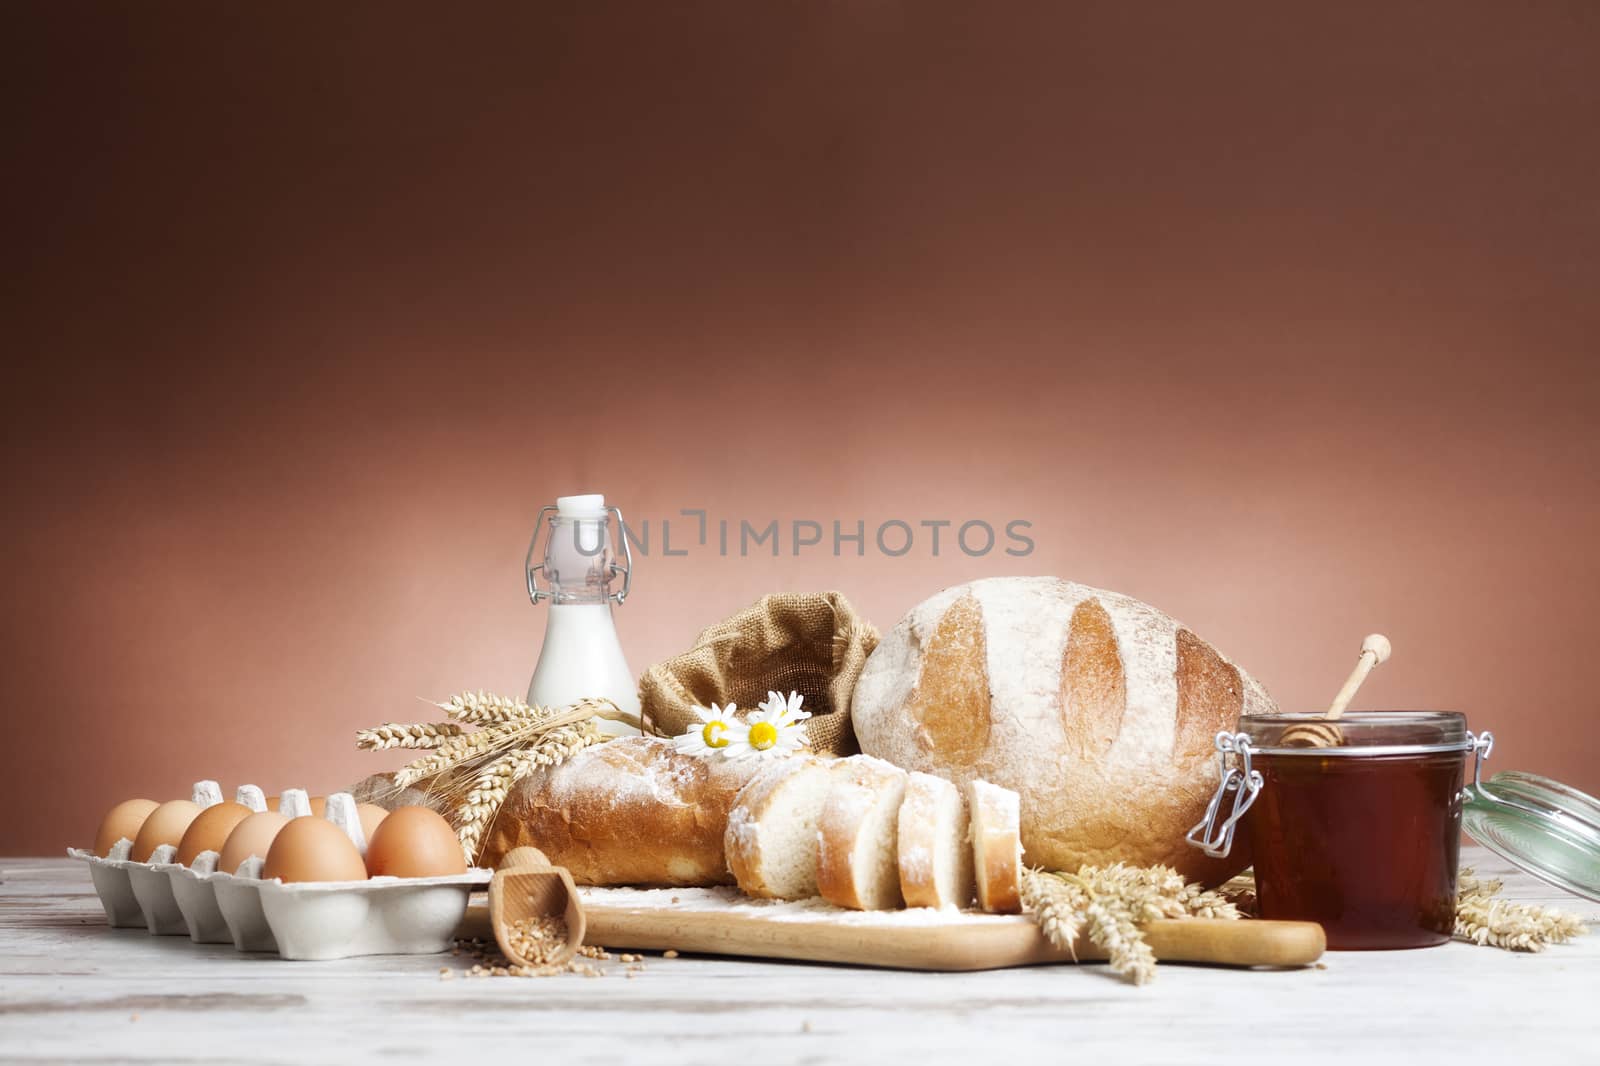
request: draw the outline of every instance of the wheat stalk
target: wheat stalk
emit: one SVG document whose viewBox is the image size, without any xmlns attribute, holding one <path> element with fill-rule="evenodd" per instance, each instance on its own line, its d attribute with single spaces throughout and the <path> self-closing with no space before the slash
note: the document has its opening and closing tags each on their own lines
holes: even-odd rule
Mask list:
<svg viewBox="0 0 1600 1066">
<path fill-rule="evenodd" d="M 1156 960 L 1140 928 L 1145 922 L 1163 918 L 1203 917 L 1225 919 L 1239 919 L 1239 911 L 1220 895 L 1189 883 L 1173 869 L 1158 865 L 1141 869 L 1118 863 L 1107 867 L 1085 866 L 1075 873 L 1026 870 L 1023 879 L 1023 899 L 1026 908 L 1052 944 L 1076 956 L 1076 942 L 1086 931 L 1089 941 L 1105 951 L 1113 971 L 1139 985 L 1154 979 Z"/>
<path fill-rule="evenodd" d="M 405 788 L 425 779 L 436 776 L 477 755 L 481 755 L 504 739 L 498 730 L 482 729 L 477 731 L 447 738 L 437 745 L 430 754 L 409 764 L 396 771 L 394 780 L 397 787 Z"/>
<path fill-rule="evenodd" d="M 1569 941 L 1587 931 L 1584 922 L 1575 916 L 1559 909 L 1498 898 L 1503 886 L 1499 880 L 1479 880 L 1470 867 L 1460 870 L 1454 936 L 1482 946 L 1492 946 L 1515 951 L 1540 952 L 1549 945 Z"/>
<path fill-rule="evenodd" d="M 357 747 L 362 750 L 415 749 L 431 749 L 439 747 L 445 739 L 462 735 L 465 731 L 462 726 L 454 722 L 403 724 L 391 723 L 357 731 Z"/>
<path fill-rule="evenodd" d="M 1025 908 L 1039 925 L 1047 938 L 1053 945 L 1070 953 L 1076 962 L 1076 943 L 1082 930 L 1086 901 L 1079 887 L 1061 877 L 1043 870 L 1024 869 L 1022 883 L 1022 896 Z"/>
<path fill-rule="evenodd" d="M 1085 913 L 1090 940 L 1107 952 L 1111 969 L 1137 985 L 1144 985 L 1155 978 L 1156 959 L 1144 937 L 1132 909 L 1124 902 L 1113 897 L 1103 898 L 1096 896 L 1090 900 Z"/>
<path fill-rule="evenodd" d="M 1139 985 L 1154 978 L 1156 961 L 1140 928 L 1153 919 L 1194 917 L 1233 920 L 1254 909 L 1254 880 L 1247 872 L 1214 891 L 1205 890 L 1165 866 L 1134 867 L 1119 863 L 1107 867 L 1085 866 L 1073 873 L 1026 869 L 1021 883 L 1024 906 L 1053 945 L 1076 956 L 1076 943 L 1086 931 L 1090 942 L 1107 952 L 1112 970 Z M 1473 943 L 1520 951 L 1539 952 L 1549 945 L 1568 941 L 1586 932 L 1584 921 L 1560 909 L 1501 899 L 1502 882 L 1475 878 L 1472 868 L 1463 868 L 1460 873 L 1454 935 Z"/>
<path fill-rule="evenodd" d="M 514 785 L 536 769 L 559 764 L 576 752 L 600 742 L 605 735 L 591 721 L 584 721 L 544 733 L 534 747 L 511 751 L 487 763 L 475 778 L 458 810 L 457 832 L 469 862 L 475 862 L 482 847 L 483 838 Z"/>
<path fill-rule="evenodd" d="M 460 722 L 478 725 L 493 725 L 523 722 L 534 718 L 544 708 L 536 708 L 521 699 L 513 699 L 492 694 L 480 690 L 476 692 L 464 692 L 453 696 L 447 701 L 435 704 L 451 718 Z"/>
<path fill-rule="evenodd" d="M 477 857 L 486 833 L 515 783 L 538 768 L 556 765 L 578 751 L 607 739 L 594 720 L 604 718 L 638 724 L 638 716 L 623 712 L 607 699 L 586 699 L 557 710 L 480 691 L 461 693 L 438 705 L 453 721 L 410 725 L 393 723 L 357 732 L 358 747 L 365 749 L 422 748 L 430 753 L 400 768 L 392 778 L 395 792 L 425 781 L 429 794 L 443 796 L 469 862 Z"/>
</svg>

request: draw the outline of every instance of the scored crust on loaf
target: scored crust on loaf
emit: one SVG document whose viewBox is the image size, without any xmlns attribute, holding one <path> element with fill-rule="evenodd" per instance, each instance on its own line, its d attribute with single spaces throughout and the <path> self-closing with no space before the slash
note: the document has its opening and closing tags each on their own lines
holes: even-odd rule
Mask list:
<svg viewBox="0 0 1600 1066">
<path fill-rule="evenodd" d="M 1020 793 L 1022 838 L 1032 860 L 1052 870 L 1122 861 L 1170 865 L 1186 876 L 1216 883 L 1249 864 L 1248 848 L 1237 846 L 1228 860 L 1211 859 L 1186 844 L 1183 836 L 1203 815 L 1220 777 L 1212 739 L 1220 731 L 1235 731 L 1241 716 L 1270 713 L 1277 707 L 1259 683 L 1174 618 L 1129 596 L 1049 577 L 982 579 L 944 590 L 911 609 L 870 655 L 852 699 L 852 723 L 863 751 L 907 768 L 945 776 L 959 785 L 980 778 Z"/>
<path fill-rule="evenodd" d="M 979 905 L 986 911 L 993 913 L 1021 913 L 1022 844 L 1020 838 L 1020 807 L 1018 793 L 981 780 L 973 780 L 967 788 L 971 819 L 972 848 Z"/>
<path fill-rule="evenodd" d="M 970 904 L 974 894 L 973 862 L 966 802 L 960 789 L 946 779 L 916 771 L 908 776 L 904 796 L 898 814 L 898 869 L 901 891 L 907 907 L 961 908 Z"/>
<path fill-rule="evenodd" d="M 830 762 L 812 757 L 792 756 L 763 771 L 741 790 L 730 813 L 724 841 L 728 864 L 739 886 L 746 894 L 758 897 L 797 900 L 817 896 L 818 824 L 832 778 Z"/>
<path fill-rule="evenodd" d="M 817 881 L 820 894 L 835 905 L 860 910 L 894 909 L 903 905 L 899 882 L 897 847 L 898 814 L 908 775 L 899 768 L 869 756 L 854 756 L 835 762 L 819 824 Z"/>
</svg>

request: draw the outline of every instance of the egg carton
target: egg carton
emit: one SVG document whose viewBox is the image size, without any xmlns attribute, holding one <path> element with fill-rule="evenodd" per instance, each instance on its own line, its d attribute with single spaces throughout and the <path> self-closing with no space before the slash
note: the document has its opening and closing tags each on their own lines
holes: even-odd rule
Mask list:
<svg viewBox="0 0 1600 1066">
<path fill-rule="evenodd" d="M 147 862 L 130 861 L 133 841 L 123 837 L 102 858 L 85 849 L 68 849 L 68 856 L 89 863 L 92 882 L 112 928 L 144 928 L 153 935 L 187 935 L 197 943 L 227 943 L 232 939 L 218 905 L 214 890 L 190 869 L 172 861 L 177 849 L 169 844 L 156 848 Z M 279 810 L 291 817 L 310 813 L 309 799 L 305 790 L 286 790 L 279 804 Z M 220 786 L 215 781 L 207 780 L 195 783 L 191 800 L 204 809 L 222 801 Z M 267 809 L 261 788 L 245 784 L 236 791 L 236 801 L 256 812 Z M 216 852 L 203 852 L 196 862 L 205 873 L 213 869 L 218 857 Z"/>
<path fill-rule="evenodd" d="M 278 945 L 261 905 L 260 874 L 264 861 L 259 858 L 246 859 L 234 875 L 219 871 L 204 876 L 204 880 L 211 886 L 230 937 L 236 949 L 242 952 L 278 952 Z"/>
<path fill-rule="evenodd" d="M 252 856 L 232 872 L 216 869 L 217 852 L 203 851 L 188 868 L 171 861 L 177 849 L 167 844 L 156 850 L 147 864 L 128 860 L 133 842 L 123 839 L 102 859 L 83 849 L 69 849 L 68 855 L 86 862 L 109 923 L 115 927 L 144 927 L 154 935 L 188 935 L 196 943 L 233 943 L 238 951 L 274 953 L 291 960 L 329 960 L 365 955 L 438 953 L 448 949 L 473 892 L 490 882 L 492 870 L 470 869 L 463 874 L 428 878 L 378 877 L 360 881 L 296 883 L 262 879 L 263 857 Z M 345 792 L 328 796 L 325 816 L 343 829 L 364 856 L 366 843 L 352 797 Z M 310 813 L 306 794 L 300 790 L 285 790 L 279 809 L 292 817 Z M 241 788 L 239 801 L 256 810 Z"/>
<path fill-rule="evenodd" d="M 183 935 L 190 931 L 172 893 L 168 871 L 175 866 L 171 861 L 176 847 L 164 846 L 156 849 L 148 863 L 134 862 L 129 858 L 134 842 L 124 837 L 111 846 L 104 858 L 86 849 L 68 848 L 68 856 L 90 864 L 91 880 L 112 928 L 145 928 L 153 935 Z M 192 801 L 203 808 L 221 801 L 220 786 L 214 781 L 207 780 L 194 784 Z"/>
<path fill-rule="evenodd" d="M 260 905 L 282 958 L 297 960 L 331 960 L 363 955 L 432 954 L 447 950 L 464 915 L 472 892 L 490 882 L 492 870 L 470 868 L 465 874 L 427 878 L 378 877 L 358 882 L 285 883 L 279 880 L 257 881 Z"/>
<path fill-rule="evenodd" d="M 77 848 L 67 848 L 68 857 L 88 863 L 92 883 L 106 915 L 109 926 L 113 928 L 146 928 L 147 923 L 133 890 L 128 869 L 136 865 L 128 860 L 133 842 L 124 837 L 112 847 L 106 857 L 96 856 L 92 850 Z"/>
<path fill-rule="evenodd" d="M 208 850 L 200 853 L 188 867 L 173 864 L 163 869 L 191 940 L 197 943 L 233 943 L 239 951 L 275 951 L 276 947 L 255 903 L 254 894 L 247 891 L 234 892 L 221 888 L 222 882 L 232 882 L 232 876 L 216 869 L 220 856 L 216 851 Z M 287 789 L 279 799 L 279 811 L 290 818 L 308 815 L 311 811 L 307 792 L 301 789 Z M 266 810 L 260 788 L 248 785 L 238 789 L 237 802 L 255 811 Z M 262 857 L 250 857 L 245 864 L 254 863 L 257 877 Z M 236 916 L 235 920 L 228 919 L 231 910 Z"/>
</svg>

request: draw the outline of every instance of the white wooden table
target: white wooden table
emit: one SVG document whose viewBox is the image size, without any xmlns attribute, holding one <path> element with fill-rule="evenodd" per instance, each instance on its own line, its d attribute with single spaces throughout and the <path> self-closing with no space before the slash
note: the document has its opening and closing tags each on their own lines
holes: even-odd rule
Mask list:
<svg viewBox="0 0 1600 1066">
<path fill-rule="evenodd" d="M 84 866 L 64 859 L 0 859 L 0 1062 L 290 1063 L 451 1061 L 569 1064 L 611 1062 L 754 1064 L 908 1061 L 1003 1066 L 1026 1061 L 1116 1064 L 1235 1062 L 1338 1062 L 1343 1066 L 1424 1062 L 1600 1063 L 1600 934 L 1532 956 L 1461 944 L 1410 952 L 1329 954 L 1322 967 L 1289 972 L 1254 972 L 1167 965 L 1152 985 L 1137 989 L 1115 980 L 1103 966 L 1063 966 L 971 974 L 923 974 L 704 958 L 646 957 L 643 971 L 628 979 L 620 962 L 603 978 L 467 978 L 465 960 L 446 955 L 297 963 L 106 926 Z M 1558 903 L 1596 923 L 1600 907 L 1552 890 L 1471 847 L 1462 860 L 1506 881 L 1508 897 Z M 447 964 L 459 971 L 448 981 L 438 971 Z"/>
</svg>

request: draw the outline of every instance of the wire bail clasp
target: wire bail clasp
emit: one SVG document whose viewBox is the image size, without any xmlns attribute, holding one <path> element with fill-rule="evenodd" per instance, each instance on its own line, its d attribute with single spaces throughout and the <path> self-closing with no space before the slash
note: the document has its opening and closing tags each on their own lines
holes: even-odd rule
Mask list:
<svg viewBox="0 0 1600 1066">
<path fill-rule="evenodd" d="M 1215 736 L 1215 747 L 1219 754 L 1220 783 L 1207 808 L 1204 818 L 1187 833 L 1185 839 L 1192 846 L 1199 848 L 1209 857 L 1222 858 L 1229 856 L 1237 824 L 1253 803 L 1264 783 L 1261 773 L 1253 769 L 1251 763 L 1252 751 L 1247 734 L 1222 731 Z M 1226 817 L 1219 823 L 1218 819 L 1223 810 L 1230 791 L 1234 796 Z M 1237 755 L 1239 765 L 1233 768 L 1228 765 L 1229 754 Z"/>
<path fill-rule="evenodd" d="M 621 549 L 623 561 L 619 565 L 614 559 L 607 564 L 607 575 L 610 580 L 622 576 L 622 588 L 607 593 L 607 599 L 622 606 L 631 590 L 631 578 L 633 559 L 627 528 L 619 507 L 605 507 L 607 528 L 613 520 L 617 530 L 617 542 Z M 543 600 L 554 598 L 555 594 L 539 585 L 539 579 L 546 571 L 545 563 L 534 563 L 541 533 L 546 526 L 545 515 L 559 513 L 557 506 L 548 505 L 540 509 L 534 525 L 534 530 L 525 557 L 525 570 L 526 586 L 530 602 L 536 606 Z"/>
<path fill-rule="evenodd" d="M 1490 756 L 1494 746 L 1494 738 L 1492 732 L 1486 730 L 1476 734 L 1469 730 L 1467 734 L 1467 740 L 1474 755 L 1474 762 L 1472 788 L 1483 795 L 1489 795 L 1481 780 L 1481 770 L 1483 762 Z"/>
</svg>

